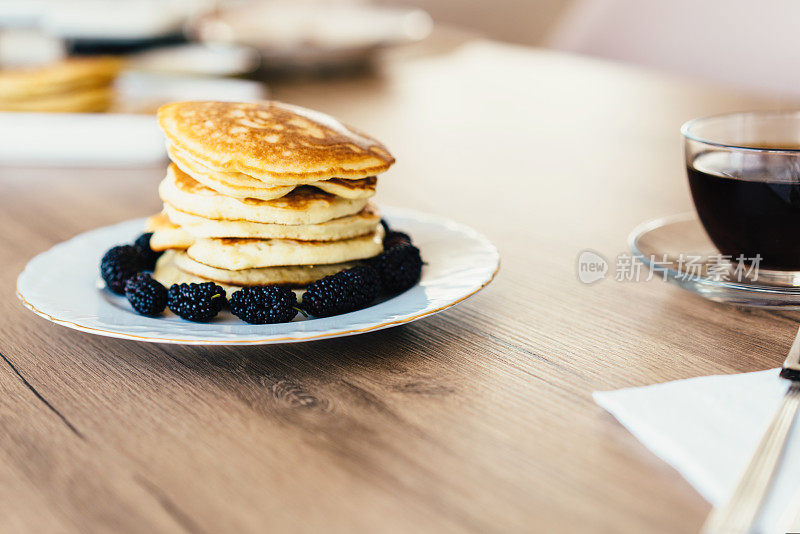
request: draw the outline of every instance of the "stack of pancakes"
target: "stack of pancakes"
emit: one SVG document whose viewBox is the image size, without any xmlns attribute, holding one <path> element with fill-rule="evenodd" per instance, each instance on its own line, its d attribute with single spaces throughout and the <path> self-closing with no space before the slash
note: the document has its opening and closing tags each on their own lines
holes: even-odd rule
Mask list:
<svg viewBox="0 0 800 534">
<path fill-rule="evenodd" d="M 0 111 L 52 112 L 98 112 L 107 110 L 111 106 L 113 96 L 112 85 L 122 65 L 121 59 L 112 57 L 68 58 L 59 62 L 42 66 L 0 70 Z"/>
<path fill-rule="evenodd" d="M 232 291 L 244 286 L 274 284 L 301 287 L 382 252 L 383 229 L 377 208 L 368 200 L 376 193 L 376 174 L 387 170 L 395 161 L 383 145 L 324 114 L 277 102 L 248 103 L 180 102 L 160 107 L 157 119 L 166 136 L 171 163 L 158 191 L 165 207 L 161 213 L 148 219 L 151 249 L 165 252 L 159 260 L 153 277 L 168 287 L 174 283 L 215 281 Z"/>
</svg>

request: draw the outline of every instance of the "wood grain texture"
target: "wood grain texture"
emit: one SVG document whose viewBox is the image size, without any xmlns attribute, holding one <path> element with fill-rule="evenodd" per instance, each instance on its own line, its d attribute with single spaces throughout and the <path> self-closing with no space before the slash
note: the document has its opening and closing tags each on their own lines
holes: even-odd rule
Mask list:
<svg viewBox="0 0 800 534">
<path fill-rule="evenodd" d="M 363 79 L 274 86 L 275 97 L 330 113 L 384 140 L 399 162 L 380 184 L 378 201 L 444 214 L 485 232 L 499 248 L 504 261 L 497 279 L 484 291 L 448 312 L 405 326 L 354 337 L 282 346 L 209 348 L 154 345 L 97 337 L 50 324 L 27 311 L 14 299 L 15 278 L 32 256 L 84 230 L 155 212 L 159 206 L 155 189 L 164 168 L 118 170 L 0 168 L 0 252 L 4 267 L 0 273 L 0 532 L 542 532 L 677 533 L 698 531 L 709 506 L 672 470 L 652 455 L 592 401 L 590 392 L 708 374 L 751 371 L 779 365 L 797 327 L 798 314 L 739 309 L 710 303 L 660 282 L 579 284 L 574 272 L 577 252 L 590 247 L 612 258 L 625 251 L 626 233 L 644 219 L 691 209 L 682 164 L 678 125 L 692 116 L 731 110 L 790 105 L 777 99 L 753 98 L 602 62 L 487 43 L 472 43 L 436 56 L 392 56 L 379 74 Z"/>
</svg>

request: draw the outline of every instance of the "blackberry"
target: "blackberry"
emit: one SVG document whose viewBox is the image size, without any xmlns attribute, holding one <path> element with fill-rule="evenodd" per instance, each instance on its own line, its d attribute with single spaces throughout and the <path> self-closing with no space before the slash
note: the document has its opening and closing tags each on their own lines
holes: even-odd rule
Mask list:
<svg viewBox="0 0 800 534">
<path fill-rule="evenodd" d="M 229 302 L 231 312 L 242 320 L 252 324 L 269 324 L 287 322 L 291 321 L 297 314 L 297 301 L 295 293 L 289 288 L 277 286 L 258 286 L 256 287 L 246 287 L 232 293 Z"/>
<path fill-rule="evenodd" d="M 409 235 L 405 233 L 397 231 L 388 231 L 385 235 L 383 242 L 384 249 L 388 250 L 397 246 L 404 245 L 411 245 L 412 241 Z"/>
<path fill-rule="evenodd" d="M 377 272 L 368 265 L 360 265 L 328 276 L 309 285 L 302 298 L 302 307 L 312 315 L 319 317 L 325 317 L 349 312 L 366 307 L 380 294 L 380 278 Z"/>
<path fill-rule="evenodd" d="M 143 269 L 141 255 L 135 247 L 130 245 L 120 245 L 112 248 L 107 251 L 102 258 L 100 266 L 101 275 L 108 288 L 115 293 L 122 295 L 125 290 L 125 283 L 127 279 L 133 276 Z"/>
<path fill-rule="evenodd" d="M 167 298 L 167 304 L 170 310 L 184 319 L 195 322 L 207 322 L 214 318 L 224 306 L 226 301 L 226 293 L 223 288 L 212 282 L 198 283 L 185 283 L 172 285 L 168 291 Z"/>
<path fill-rule="evenodd" d="M 133 308 L 140 314 L 147 316 L 155 316 L 161 314 L 167 306 L 167 290 L 162 284 L 155 280 L 147 273 L 140 273 L 128 279 L 125 285 L 125 295 Z"/>
<path fill-rule="evenodd" d="M 156 262 L 163 252 L 153 251 L 150 246 L 150 240 L 153 234 L 151 231 L 140 235 L 134 242 L 134 246 L 139 252 L 142 258 L 143 270 L 154 271 Z"/>
<path fill-rule="evenodd" d="M 388 294 L 396 294 L 404 291 L 412 287 L 420 280 L 421 274 L 422 262 L 419 249 L 412 245 L 402 244 L 389 249 L 373 259 L 369 263 L 379 274 L 383 291 Z"/>
</svg>

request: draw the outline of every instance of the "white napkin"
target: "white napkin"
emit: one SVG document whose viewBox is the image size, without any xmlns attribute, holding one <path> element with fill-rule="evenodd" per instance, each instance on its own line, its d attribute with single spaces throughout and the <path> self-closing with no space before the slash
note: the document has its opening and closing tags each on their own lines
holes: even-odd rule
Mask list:
<svg viewBox="0 0 800 534">
<path fill-rule="evenodd" d="M 719 504 L 729 497 L 749 459 L 779 406 L 788 385 L 787 381 L 779 378 L 777 369 L 753 373 L 701 377 L 648 386 L 593 393 L 595 401 L 614 416 L 650 450 L 676 469 L 712 504 Z M 781 466 L 759 522 L 760 531 L 766 533 L 787 532 L 788 524 L 795 519 L 786 513 L 787 505 L 800 497 L 800 424 L 796 423 L 790 436 Z"/>
</svg>

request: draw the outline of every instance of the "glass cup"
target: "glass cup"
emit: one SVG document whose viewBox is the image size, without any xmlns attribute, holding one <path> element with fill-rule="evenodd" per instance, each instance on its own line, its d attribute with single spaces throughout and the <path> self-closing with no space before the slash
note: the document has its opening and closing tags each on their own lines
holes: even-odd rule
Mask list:
<svg viewBox="0 0 800 534">
<path fill-rule="evenodd" d="M 730 256 L 732 260 L 757 265 L 760 273 L 779 284 L 797 285 L 800 280 L 800 112 L 757 112 L 737 113 L 699 118 L 686 122 L 680 130 L 684 138 L 685 161 L 692 197 L 698 216 L 710 239 L 723 255 Z"/>
</svg>

